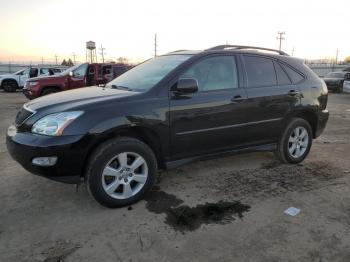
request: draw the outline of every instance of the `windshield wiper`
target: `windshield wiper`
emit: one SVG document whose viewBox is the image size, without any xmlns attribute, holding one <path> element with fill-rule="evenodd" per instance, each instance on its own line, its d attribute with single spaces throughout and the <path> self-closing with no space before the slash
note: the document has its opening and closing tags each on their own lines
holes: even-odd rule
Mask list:
<svg viewBox="0 0 350 262">
<path fill-rule="evenodd" d="M 132 89 L 128 87 L 115 85 L 112 85 L 112 88 L 119 89 L 119 90 L 123 90 L 132 91 Z"/>
</svg>

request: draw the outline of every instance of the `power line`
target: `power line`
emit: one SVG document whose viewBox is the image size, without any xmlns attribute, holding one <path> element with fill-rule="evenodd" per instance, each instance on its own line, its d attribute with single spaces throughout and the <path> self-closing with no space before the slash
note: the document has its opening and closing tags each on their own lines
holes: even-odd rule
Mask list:
<svg viewBox="0 0 350 262">
<path fill-rule="evenodd" d="M 284 32 L 278 32 L 279 37 L 278 35 L 277 39 L 279 40 L 279 51 L 281 51 L 282 45 L 282 40 L 286 39 L 282 36 L 286 33 Z"/>
</svg>

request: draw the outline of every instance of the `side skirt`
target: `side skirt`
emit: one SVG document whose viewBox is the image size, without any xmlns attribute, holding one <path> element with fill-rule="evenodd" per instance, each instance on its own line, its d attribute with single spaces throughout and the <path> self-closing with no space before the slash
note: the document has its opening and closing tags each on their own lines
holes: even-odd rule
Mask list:
<svg viewBox="0 0 350 262">
<path fill-rule="evenodd" d="M 277 148 L 277 143 L 271 143 L 273 144 L 269 144 L 251 147 L 240 149 L 235 149 L 227 151 L 211 154 L 202 155 L 198 156 L 181 159 L 173 161 L 169 161 L 165 163 L 166 170 L 172 169 L 186 164 L 202 160 L 207 160 L 221 157 L 225 156 L 234 155 L 242 153 L 260 152 L 271 151 L 275 151 Z"/>
</svg>

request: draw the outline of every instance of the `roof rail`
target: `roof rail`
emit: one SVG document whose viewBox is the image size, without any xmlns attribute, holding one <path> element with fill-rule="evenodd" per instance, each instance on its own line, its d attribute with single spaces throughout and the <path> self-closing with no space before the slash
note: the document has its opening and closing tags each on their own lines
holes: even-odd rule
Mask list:
<svg viewBox="0 0 350 262">
<path fill-rule="evenodd" d="M 266 51 L 275 52 L 281 55 L 288 56 L 289 56 L 288 54 L 282 51 L 274 49 L 259 47 L 251 46 L 233 45 L 220 45 L 210 48 L 205 50 L 205 51 L 214 50 L 223 50 L 229 48 L 233 48 L 238 50 L 239 49 L 249 49 L 262 50 Z"/>
<path fill-rule="evenodd" d="M 177 50 L 166 53 L 168 54 L 172 54 L 173 53 L 185 51 L 190 51 L 185 49 L 180 50 L 182 49 L 178 50 Z"/>
</svg>

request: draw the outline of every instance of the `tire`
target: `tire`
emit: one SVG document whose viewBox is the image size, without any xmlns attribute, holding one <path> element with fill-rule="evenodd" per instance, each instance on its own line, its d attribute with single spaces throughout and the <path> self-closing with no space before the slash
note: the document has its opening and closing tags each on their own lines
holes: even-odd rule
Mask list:
<svg viewBox="0 0 350 262">
<path fill-rule="evenodd" d="M 41 96 L 44 96 L 50 94 L 59 92 L 60 90 L 56 88 L 46 88 L 41 92 Z"/>
<path fill-rule="evenodd" d="M 16 81 L 14 80 L 4 80 L 2 84 L 2 88 L 3 88 L 5 92 L 16 92 L 17 88 L 18 90 L 18 85 Z"/>
<path fill-rule="evenodd" d="M 120 137 L 115 139 L 109 140 L 98 147 L 93 153 L 88 162 L 85 177 L 88 190 L 98 203 L 106 207 L 113 208 L 129 205 L 139 201 L 142 197 L 154 184 L 157 172 L 157 163 L 156 158 L 152 150 L 143 142 L 134 138 L 124 137 Z M 133 170 L 132 165 L 135 163 L 141 163 L 144 161 L 142 165 Z M 139 158 L 139 162 L 135 161 Z"/>
<path fill-rule="evenodd" d="M 301 162 L 305 159 L 309 152 L 311 148 L 312 144 L 312 137 L 313 139 L 312 129 L 309 123 L 305 120 L 301 118 L 293 118 L 284 131 L 278 143 L 276 152 L 275 153 L 277 159 L 284 163 L 296 164 Z M 305 130 L 306 134 L 303 133 Z M 302 138 L 303 134 L 305 136 Z"/>
</svg>

